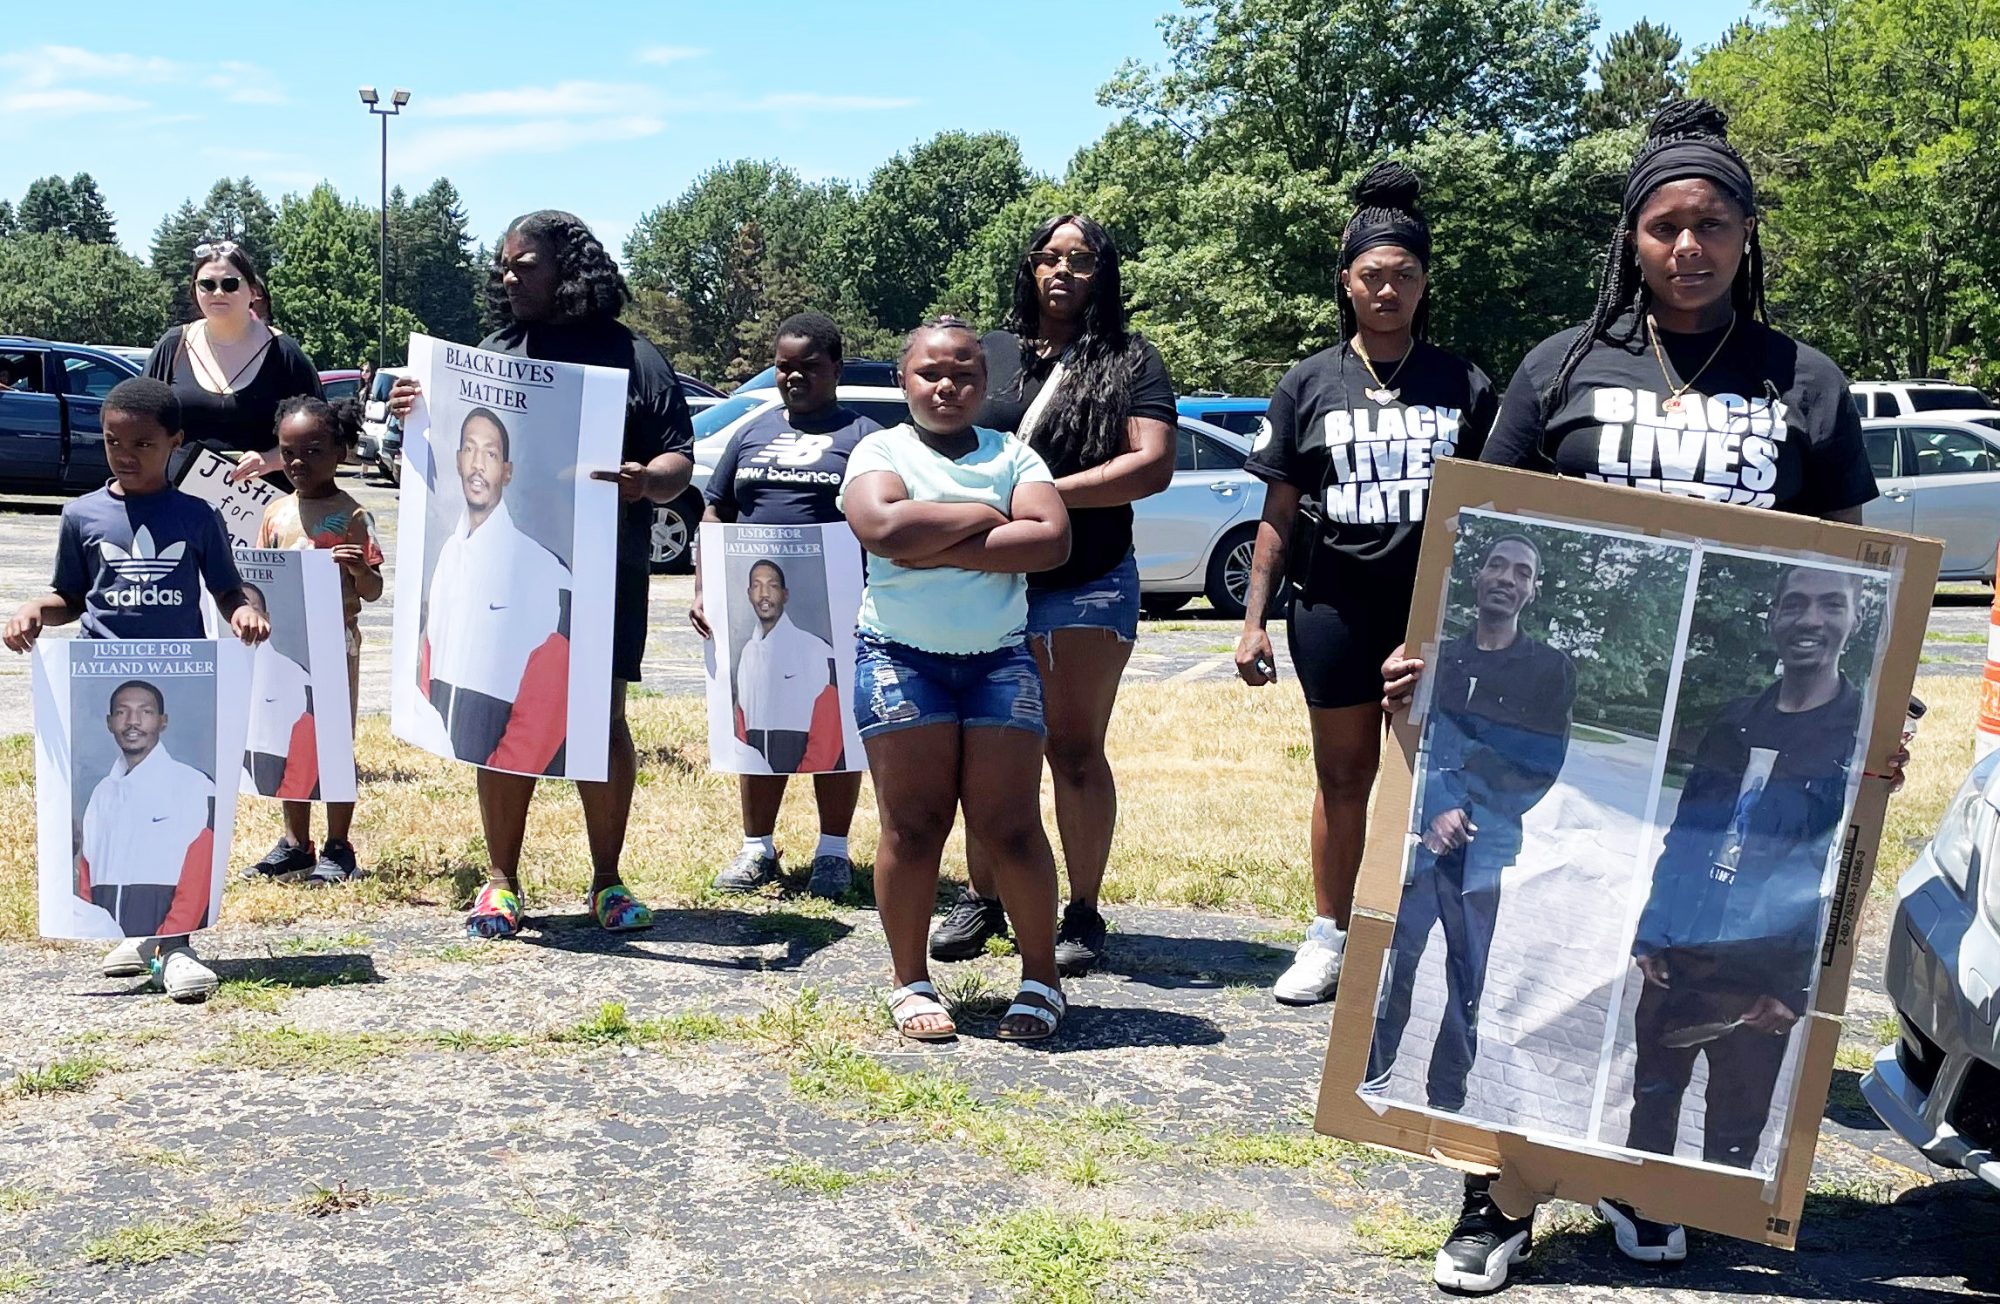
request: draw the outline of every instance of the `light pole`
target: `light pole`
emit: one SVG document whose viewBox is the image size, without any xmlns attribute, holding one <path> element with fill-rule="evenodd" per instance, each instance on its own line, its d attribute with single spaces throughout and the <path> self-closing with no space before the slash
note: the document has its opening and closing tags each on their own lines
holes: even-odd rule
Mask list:
<svg viewBox="0 0 2000 1304">
<path fill-rule="evenodd" d="M 381 171 L 379 269 L 380 307 L 376 364 L 378 368 L 386 364 L 388 278 L 387 273 L 387 146 L 388 118 L 397 116 L 410 99 L 410 92 L 402 87 L 394 90 L 388 107 L 382 107 L 375 86 L 364 86 L 359 89 L 359 97 L 370 113 L 381 117 Z"/>
</svg>

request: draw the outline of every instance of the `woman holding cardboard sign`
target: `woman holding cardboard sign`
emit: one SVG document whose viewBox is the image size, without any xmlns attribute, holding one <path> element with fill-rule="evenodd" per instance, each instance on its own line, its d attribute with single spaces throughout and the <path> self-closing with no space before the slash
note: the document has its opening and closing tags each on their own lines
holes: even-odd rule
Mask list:
<svg viewBox="0 0 2000 1304">
<path fill-rule="evenodd" d="M 1877 490 L 1844 378 L 1828 357 L 1766 325 L 1755 187 L 1746 164 L 1727 139 L 1727 116 L 1703 99 L 1673 103 L 1657 113 L 1628 173 L 1621 217 L 1608 250 L 1591 320 L 1546 340 L 1526 356 L 1509 385 L 1482 461 L 1853 523 Z M 1465 1293 L 1496 1290 L 1531 1252 L 1532 1217 L 1508 1218 L 1491 1199 L 1486 1178 L 1469 1177 L 1461 1219 L 1435 1261 L 1436 1283 Z M 1628 1204 L 1606 1201 L 1599 1205 L 1625 1255 L 1646 1262 L 1677 1261 L 1687 1254 L 1683 1228 L 1644 1219 Z M 1405 706 L 1424 665 L 1398 648 L 1383 665 L 1385 709 Z M 1650 953 L 1639 966 L 1649 986 L 1673 983 L 1674 977 Z"/>
</svg>

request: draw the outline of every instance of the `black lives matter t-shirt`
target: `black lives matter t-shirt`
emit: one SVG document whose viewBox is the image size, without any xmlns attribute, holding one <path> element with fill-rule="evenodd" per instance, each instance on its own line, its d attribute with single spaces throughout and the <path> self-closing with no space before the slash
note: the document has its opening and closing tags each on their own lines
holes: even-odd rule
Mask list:
<svg viewBox="0 0 2000 1304">
<path fill-rule="evenodd" d="M 1675 380 L 1667 382 L 1645 327 L 1628 314 L 1596 339 L 1553 406 L 1543 398 L 1580 326 L 1547 339 L 1526 356 L 1510 383 L 1482 460 L 1729 503 L 1818 516 L 1864 504 L 1876 496 L 1876 487 L 1844 376 L 1826 356 L 1751 318 L 1740 316 L 1725 342 L 1724 329 L 1696 334 L 1660 333 Z M 1675 386 L 1691 379 L 1694 384 L 1674 408 L 1667 402 Z"/>
<path fill-rule="evenodd" d="M 882 427 L 870 418 L 838 405 L 821 412 L 794 416 L 780 405 L 751 419 L 730 439 L 706 486 L 705 497 L 723 519 L 748 523 L 798 525 L 834 523 L 844 519 L 837 503 L 849 456 L 862 438 Z"/>
<path fill-rule="evenodd" d="M 1265 481 L 1286 483 L 1300 490 L 1305 518 L 1320 520 L 1311 538 L 1296 530 L 1288 569 L 1312 604 L 1330 601 L 1338 589 L 1364 577 L 1396 588 L 1407 601 L 1407 581 L 1412 579 L 1434 462 L 1440 457 L 1478 457 L 1494 419 L 1497 402 L 1491 381 L 1475 364 L 1419 340 L 1401 368 L 1376 366 L 1395 397 L 1383 403 L 1368 394 L 1382 391 L 1348 341 L 1322 351 L 1297 364 L 1278 384 L 1267 412 L 1268 426 L 1245 468 Z"/>
<path fill-rule="evenodd" d="M 1119 566 L 1132 548 L 1133 508 L 1129 505 L 1070 509 L 1071 551 L 1067 563 L 1053 570 L 1029 575 L 1030 588 L 1056 592 L 1095 580 Z M 1055 359 L 1032 357 L 1024 367 L 1022 340 L 1010 332 L 993 331 L 982 338 L 988 365 L 988 393 L 974 424 L 1016 434 L 1055 366 Z M 1176 396 L 1163 361 L 1150 343 L 1134 336 L 1135 369 L 1127 401 L 1126 417 L 1160 420 L 1172 428 L 1177 422 Z M 1052 473 L 1059 479 L 1089 468 L 1051 455 L 1045 417 L 1030 445 L 1049 462 Z"/>
</svg>

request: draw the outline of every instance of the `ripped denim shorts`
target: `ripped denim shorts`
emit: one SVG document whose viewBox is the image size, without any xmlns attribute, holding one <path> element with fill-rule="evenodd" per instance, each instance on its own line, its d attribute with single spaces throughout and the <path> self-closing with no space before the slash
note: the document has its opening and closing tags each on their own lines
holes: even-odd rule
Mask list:
<svg viewBox="0 0 2000 1304">
<path fill-rule="evenodd" d="M 1072 587 L 1046 590 L 1029 587 L 1027 629 L 1032 637 L 1045 638 L 1059 630 L 1078 628 L 1109 628 L 1121 642 L 1131 643 L 1136 640 L 1141 609 L 1140 577 L 1135 555 L 1129 552 L 1122 562 L 1101 577 Z"/>
<path fill-rule="evenodd" d="M 929 652 L 861 631 L 857 632 L 854 713 L 859 733 L 864 740 L 884 733 L 931 724 L 954 723 L 963 728 L 986 727 L 1018 728 L 1045 736 L 1043 691 L 1039 670 L 1025 642 L 987 652 L 956 654 Z"/>
</svg>

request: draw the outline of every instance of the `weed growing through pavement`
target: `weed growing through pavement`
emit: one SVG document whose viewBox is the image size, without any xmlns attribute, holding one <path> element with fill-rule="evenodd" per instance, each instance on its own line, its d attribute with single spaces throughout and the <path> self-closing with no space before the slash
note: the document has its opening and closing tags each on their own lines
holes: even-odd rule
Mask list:
<svg viewBox="0 0 2000 1304">
<path fill-rule="evenodd" d="M 1383 1204 L 1370 1212 L 1359 1215 L 1353 1221 L 1352 1230 L 1359 1241 L 1373 1252 L 1393 1258 L 1410 1260 L 1431 1258 L 1442 1246 L 1456 1224 L 1455 1216 L 1447 1213 L 1431 1214 L 1415 1214 L 1397 1204 Z"/>
<path fill-rule="evenodd" d="M 25 1293 L 40 1286 L 45 1278 L 43 1273 L 29 1266 L 0 1266 L 0 1297 Z"/>
<path fill-rule="evenodd" d="M 1900 1039 L 1902 1031 L 1900 1020 L 1895 1016 L 1885 1016 L 1872 1021 L 1868 1026 L 1869 1034 L 1878 1046 L 1886 1046 L 1894 1043 Z"/>
<path fill-rule="evenodd" d="M 776 1183 L 789 1189 L 827 1196 L 837 1196 L 856 1186 L 889 1180 L 895 1175 L 887 1170 L 875 1169 L 856 1173 L 801 1159 L 790 1161 L 769 1170 L 769 1175 Z"/>
<path fill-rule="evenodd" d="M 1038 1208 L 1009 1214 L 953 1233 L 961 1244 L 984 1259 L 993 1278 L 1016 1291 L 1017 1298 L 1037 1304 L 1091 1304 L 1108 1297 L 1115 1277 L 1118 1295 L 1137 1295 L 1170 1237 L 1167 1227 L 1155 1221 L 1068 1210 Z"/>
<path fill-rule="evenodd" d="M 440 962 L 479 965 L 491 964 L 505 957 L 512 948 L 495 946 L 485 942 L 461 942 L 448 945 L 435 952 L 433 958 Z"/>
<path fill-rule="evenodd" d="M 524 1193 L 523 1198 L 508 1205 L 510 1212 L 542 1230 L 565 1238 L 569 1233 L 586 1224 L 587 1220 L 573 1205 L 545 1204 L 531 1193 Z"/>
<path fill-rule="evenodd" d="M 17 1214 L 33 1210 L 46 1204 L 53 1198 L 50 1193 L 40 1188 L 24 1185 L 0 1185 L 0 1215 Z"/>
<path fill-rule="evenodd" d="M 1392 1156 L 1376 1148 L 1307 1131 L 1275 1130 L 1251 1133 L 1225 1130 L 1206 1135 L 1196 1142 L 1193 1151 L 1209 1164 L 1230 1167 L 1270 1167 L 1300 1169 L 1330 1168 L 1351 1180 L 1370 1168 L 1393 1160 Z"/>
<path fill-rule="evenodd" d="M 42 1067 L 22 1070 L 5 1086 L 3 1094 L 19 1096 L 43 1096 L 79 1092 L 87 1089 L 99 1078 L 117 1066 L 112 1061 L 100 1055 L 87 1053 L 57 1059 Z"/>
<path fill-rule="evenodd" d="M 287 1024 L 273 1028 L 234 1032 L 223 1046 L 202 1056 L 202 1061 L 224 1067 L 310 1073 L 339 1073 L 354 1070 L 382 1057 L 406 1050 L 412 1039 L 403 1035 L 350 1032 L 306 1031 Z"/>
<path fill-rule="evenodd" d="M 139 1266 L 178 1256 L 203 1252 L 211 1245 L 239 1240 L 242 1227 L 241 1217 L 206 1212 L 193 1218 L 140 1220 L 86 1241 L 81 1250 L 85 1263 L 118 1267 Z"/>
<path fill-rule="evenodd" d="M 138 1165 L 183 1173 L 197 1172 L 201 1166 L 199 1160 L 188 1151 L 155 1145 L 139 1144 L 131 1147 L 125 1153 L 126 1158 Z"/>
<path fill-rule="evenodd" d="M 314 1218 L 322 1218 L 364 1207 L 373 1202 L 374 1197 L 367 1187 L 350 1188 L 344 1180 L 339 1180 L 332 1188 L 320 1183 L 312 1183 L 294 1203 L 294 1207 L 298 1212 Z"/>
<path fill-rule="evenodd" d="M 290 956 L 324 954 L 351 951 L 364 951 L 373 945 L 373 939 L 360 932 L 350 931 L 334 936 L 304 936 L 280 940 L 271 947 L 273 955 Z"/>
</svg>

